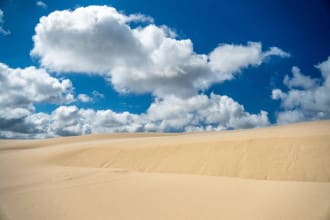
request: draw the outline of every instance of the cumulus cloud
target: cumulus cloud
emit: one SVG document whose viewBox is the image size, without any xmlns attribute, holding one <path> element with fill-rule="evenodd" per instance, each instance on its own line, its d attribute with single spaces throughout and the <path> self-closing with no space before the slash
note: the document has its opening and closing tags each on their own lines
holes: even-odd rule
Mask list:
<svg viewBox="0 0 330 220">
<path fill-rule="evenodd" d="M 306 119 L 303 112 L 300 110 L 285 110 L 287 111 L 279 112 L 277 115 L 277 122 L 280 124 L 285 124 L 297 122 L 306 120 Z"/>
<path fill-rule="evenodd" d="M 126 112 L 120 113 L 116 113 L 110 110 L 100 110 L 96 111 L 91 109 L 80 109 L 75 106 L 61 106 L 54 111 L 50 116 L 52 122 L 50 126 L 51 132 L 55 135 L 65 136 L 68 135 L 76 135 L 94 133 L 119 132 L 132 132 L 139 131 L 139 127 L 142 126 L 141 117 L 137 115 Z"/>
<path fill-rule="evenodd" d="M 78 8 L 73 11 L 66 10 L 53 12 L 46 17 L 42 17 L 35 29 L 35 33 L 33 37 L 34 45 L 31 55 L 40 59 L 41 65 L 52 71 L 59 72 L 74 72 L 103 75 L 112 83 L 117 91 L 140 93 L 150 92 L 159 97 L 165 97 L 174 93 L 181 97 L 188 97 L 196 95 L 198 91 L 208 88 L 211 84 L 234 78 L 234 74 L 247 67 L 260 65 L 267 57 L 272 56 L 288 57 L 290 55 L 275 46 L 264 52 L 260 42 L 250 42 L 246 45 L 237 45 L 221 44 L 208 54 L 198 54 L 194 51 L 192 41 L 188 39 L 177 39 L 175 33 L 169 27 L 153 25 L 151 18 L 140 14 L 125 15 L 114 8 L 105 6 L 90 6 Z M 135 25 L 130 24 L 135 21 Z"/>
<path fill-rule="evenodd" d="M 245 111 L 244 107 L 229 97 L 213 94 L 209 96 L 203 95 L 197 95 L 187 99 L 183 99 L 173 96 L 167 98 L 163 100 L 158 100 L 150 106 L 147 112 L 148 123 L 146 125 L 147 130 L 159 130 L 167 131 L 176 130 L 180 131 L 203 130 L 217 130 L 232 129 L 258 127 L 265 126 L 269 124 L 267 113 L 268 112 L 262 111 L 258 114 L 251 114 Z"/>
<path fill-rule="evenodd" d="M 72 88 L 72 84 L 70 80 L 66 79 L 60 80 L 51 76 L 43 69 L 38 69 L 34 67 L 28 67 L 23 69 L 19 68 L 13 69 L 2 63 L 0 63 L 0 101 L 3 106 L 26 106 L 33 103 L 40 103 L 45 102 L 57 104 L 68 103 L 72 102 L 73 96 L 71 93 Z"/>
<path fill-rule="evenodd" d="M 10 31 L 9 30 L 5 30 L 3 27 L 4 21 L 4 13 L 0 8 L 0 34 L 5 35 L 9 35 L 10 33 Z"/>
<path fill-rule="evenodd" d="M 36 4 L 37 6 L 42 8 L 45 9 L 47 8 L 47 4 L 45 2 L 41 1 L 37 1 Z"/>
<path fill-rule="evenodd" d="M 59 135 L 54 135 L 50 127 L 51 122 L 50 119 L 50 115 L 42 112 L 38 113 L 29 112 L 29 114 L 24 117 L 17 120 L 9 121 L 7 121 L 8 125 L 8 126 L 0 127 L 0 137 L 3 138 L 41 138 L 54 137 Z M 1 126 L 2 124 L 3 120 L 0 124 Z M 1 118 L 0 121 L 2 120 Z"/>
<path fill-rule="evenodd" d="M 34 44 L 31 55 L 38 58 L 42 68 L 29 67 L 22 69 L 13 69 L 0 63 L 0 108 L 0 133 L 0 137 L 18 137 L 22 138 L 47 137 L 114 132 L 177 131 L 219 130 L 268 126 L 268 113 L 264 111 L 254 114 L 247 112 L 242 105 L 229 97 L 215 94 L 209 96 L 199 93 L 214 84 L 232 79 L 245 68 L 259 66 L 272 56 L 289 57 L 288 53 L 277 47 L 272 47 L 264 51 L 260 42 L 249 42 L 243 45 L 221 44 L 207 54 L 197 54 L 190 39 L 178 39 L 175 32 L 168 27 L 155 25 L 151 17 L 140 14 L 127 15 L 111 7 L 103 6 L 88 6 L 72 10 L 55 11 L 41 18 L 35 29 Z M 92 102 L 96 99 L 105 97 L 96 90 L 91 94 L 79 94 L 75 99 L 71 81 L 58 79 L 50 76 L 47 72 L 98 74 L 109 80 L 117 91 L 125 93 L 153 93 L 155 100 L 144 113 L 115 112 L 109 109 L 103 110 L 83 109 L 73 105 L 64 105 L 75 101 Z M 53 103 L 59 106 L 51 113 L 36 113 L 35 103 Z M 288 78 L 287 83 L 294 87 L 312 88 L 301 75 L 299 80 Z M 288 95 L 280 90 L 274 93 L 274 97 L 282 99 Z"/>
<path fill-rule="evenodd" d="M 251 65 L 254 66 L 260 65 L 264 60 L 266 58 L 272 56 L 289 57 L 289 54 L 276 47 L 271 47 L 267 52 L 262 52 L 261 44 L 254 42 L 248 42 L 248 45 L 245 46 L 241 45 L 232 45 L 224 44 L 219 46 L 212 51 L 209 56 L 211 69 L 215 72 L 220 73 L 219 75 L 223 77 L 223 80 L 232 78 L 234 73 L 239 71 L 243 68 L 245 68 Z"/>
<path fill-rule="evenodd" d="M 293 76 L 291 79 L 287 74 L 285 77 L 283 82 L 288 88 L 293 89 L 291 88 L 296 88 L 309 89 L 316 86 L 318 82 L 317 81 L 316 79 L 313 79 L 309 76 L 303 75 L 301 72 L 299 68 L 294 66 L 293 68 L 292 66 L 292 72 Z"/>
<path fill-rule="evenodd" d="M 21 130 L 13 129 L 11 133 L 6 130 L 6 132 L 0 130 L 0 136 L 10 137 L 14 136 L 19 137 L 48 137 L 76 135 L 95 133 L 124 132 L 146 132 L 155 131 L 160 132 L 187 131 L 216 130 L 261 127 L 269 125 L 267 112 L 261 111 L 257 114 L 251 114 L 245 111 L 244 107 L 229 97 L 212 94 L 210 96 L 202 95 L 197 95 L 187 99 L 183 99 L 173 96 L 163 99 L 155 101 L 144 114 L 134 114 L 127 112 L 118 113 L 108 110 L 81 109 L 76 106 L 60 106 L 50 114 L 40 113 L 27 115 L 24 121 L 20 123 Z"/>
<path fill-rule="evenodd" d="M 78 100 L 84 103 L 92 102 L 93 101 L 92 97 L 89 96 L 85 94 L 79 94 L 77 97 Z"/>
<path fill-rule="evenodd" d="M 286 93 L 279 89 L 274 89 L 272 92 L 272 98 L 275 99 L 280 100 L 283 111 L 278 113 L 277 118 L 277 122 L 281 124 L 293 122 L 309 120 L 326 119 L 330 118 L 330 56 L 327 60 L 315 66 L 322 74 L 320 79 L 314 79 L 309 76 L 302 74 L 298 67 L 292 67 L 292 72 L 293 76 L 291 78 L 286 75 L 283 82 L 289 89 Z"/>
<path fill-rule="evenodd" d="M 0 63 L 0 128 L 3 132 L 7 130 L 14 132 L 22 131 L 31 132 L 39 126 L 30 126 L 33 120 L 29 120 L 29 116 L 33 114 L 35 109 L 34 104 L 39 103 L 45 103 L 62 104 L 71 103 L 74 99 L 72 92 L 72 84 L 70 80 L 59 80 L 49 75 L 45 70 L 32 67 L 28 67 L 23 69 L 19 68 L 13 69 L 2 63 Z"/>
<path fill-rule="evenodd" d="M 257 127 L 265 126 L 269 124 L 267 112 L 262 111 L 258 114 L 251 114 L 245 111 L 244 107 L 229 97 L 212 94 L 210 96 L 202 95 L 197 95 L 188 99 L 184 99 L 173 96 L 168 97 L 164 99 L 158 100 L 151 104 L 147 111 L 139 115 L 126 112 L 122 113 L 116 113 L 109 111 L 97 111 L 92 114 L 90 110 L 82 110 L 85 116 L 91 116 L 99 118 L 92 123 L 92 131 L 96 132 L 103 131 L 126 131 L 130 132 L 135 131 L 153 131 L 164 132 L 181 131 L 204 130 L 218 130 L 244 128 Z"/>
<path fill-rule="evenodd" d="M 81 109 L 76 106 L 60 106 L 49 114 L 41 113 L 31 113 L 25 116 L 23 120 L 15 121 L 8 121 L 7 125 L 0 124 L 0 137 L 5 138 L 41 138 L 63 136 L 69 136 L 96 133 L 131 132 L 144 131 L 141 126 L 143 126 L 143 115 L 137 115 L 126 112 L 121 113 L 117 113 L 110 110 Z"/>
</svg>

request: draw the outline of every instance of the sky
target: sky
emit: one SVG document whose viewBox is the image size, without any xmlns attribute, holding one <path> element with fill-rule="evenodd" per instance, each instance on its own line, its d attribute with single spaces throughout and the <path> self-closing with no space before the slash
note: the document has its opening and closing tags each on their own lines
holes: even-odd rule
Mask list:
<svg viewBox="0 0 330 220">
<path fill-rule="evenodd" d="M 209 131 L 261 127 L 305 121 L 330 119 L 330 0 L 282 0 L 259 1 L 255 0 L 206 0 L 202 1 L 182 0 L 153 1 L 109 0 L 62 1 L 46 0 L 42 1 L 0 0 L 0 138 L 41 138 L 98 133 L 127 132 L 176 132 Z"/>
</svg>

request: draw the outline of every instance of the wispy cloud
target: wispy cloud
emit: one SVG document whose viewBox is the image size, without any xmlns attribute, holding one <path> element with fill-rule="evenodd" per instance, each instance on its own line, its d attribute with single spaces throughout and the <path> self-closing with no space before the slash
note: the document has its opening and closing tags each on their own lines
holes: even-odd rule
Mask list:
<svg viewBox="0 0 330 220">
<path fill-rule="evenodd" d="M 5 35 L 9 35 L 11 32 L 9 30 L 5 30 L 3 27 L 4 21 L 4 13 L 0 8 L 0 34 Z"/>
<path fill-rule="evenodd" d="M 41 1 L 37 1 L 36 4 L 37 6 L 42 8 L 45 9 L 47 8 L 47 4 L 45 2 Z"/>
</svg>

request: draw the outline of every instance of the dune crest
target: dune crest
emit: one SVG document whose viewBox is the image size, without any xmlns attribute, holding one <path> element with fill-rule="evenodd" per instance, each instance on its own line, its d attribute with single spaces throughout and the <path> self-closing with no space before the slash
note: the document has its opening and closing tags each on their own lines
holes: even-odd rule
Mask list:
<svg viewBox="0 0 330 220">
<path fill-rule="evenodd" d="M 299 124 L 295 126 L 281 126 L 261 129 L 223 132 L 199 133 L 191 133 L 174 136 L 166 136 L 140 139 L 126 137 L 116 141 L 111 138 L 102 140 L 94 139 L 89 142 L 87 147 L 80 148 L 65 152 L 49 160 L 58 165 L 83 167 L 106 168 L 118 168 L 128 170 L 148 172 L 183 173 L 188 174 L 218 176 L 224 176 L 270 180 L 317 181 L 330 182 L 330 131 L 330 121 L 326 122 Z"/>
</svg>

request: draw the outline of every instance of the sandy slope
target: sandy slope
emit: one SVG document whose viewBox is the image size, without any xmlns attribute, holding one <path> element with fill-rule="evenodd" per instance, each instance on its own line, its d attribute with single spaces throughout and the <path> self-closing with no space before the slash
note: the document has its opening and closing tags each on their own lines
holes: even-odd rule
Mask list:
<svg viewBox="0 0 330 220">
<path fill-rule="evenodd" d="M 20 141 L 4 140 L 0 141 L 0 219 L 25 219 L 29 220 L 60 219 L 176 219 L 242 219 L 246 220 L 313 219 L 330 219 L 330 121 L 323 121 L 260 129 L 237 131 L 179 134 L 128 134 L 98 135 L 40 140 L 28 140 Z"/>
</svg>

